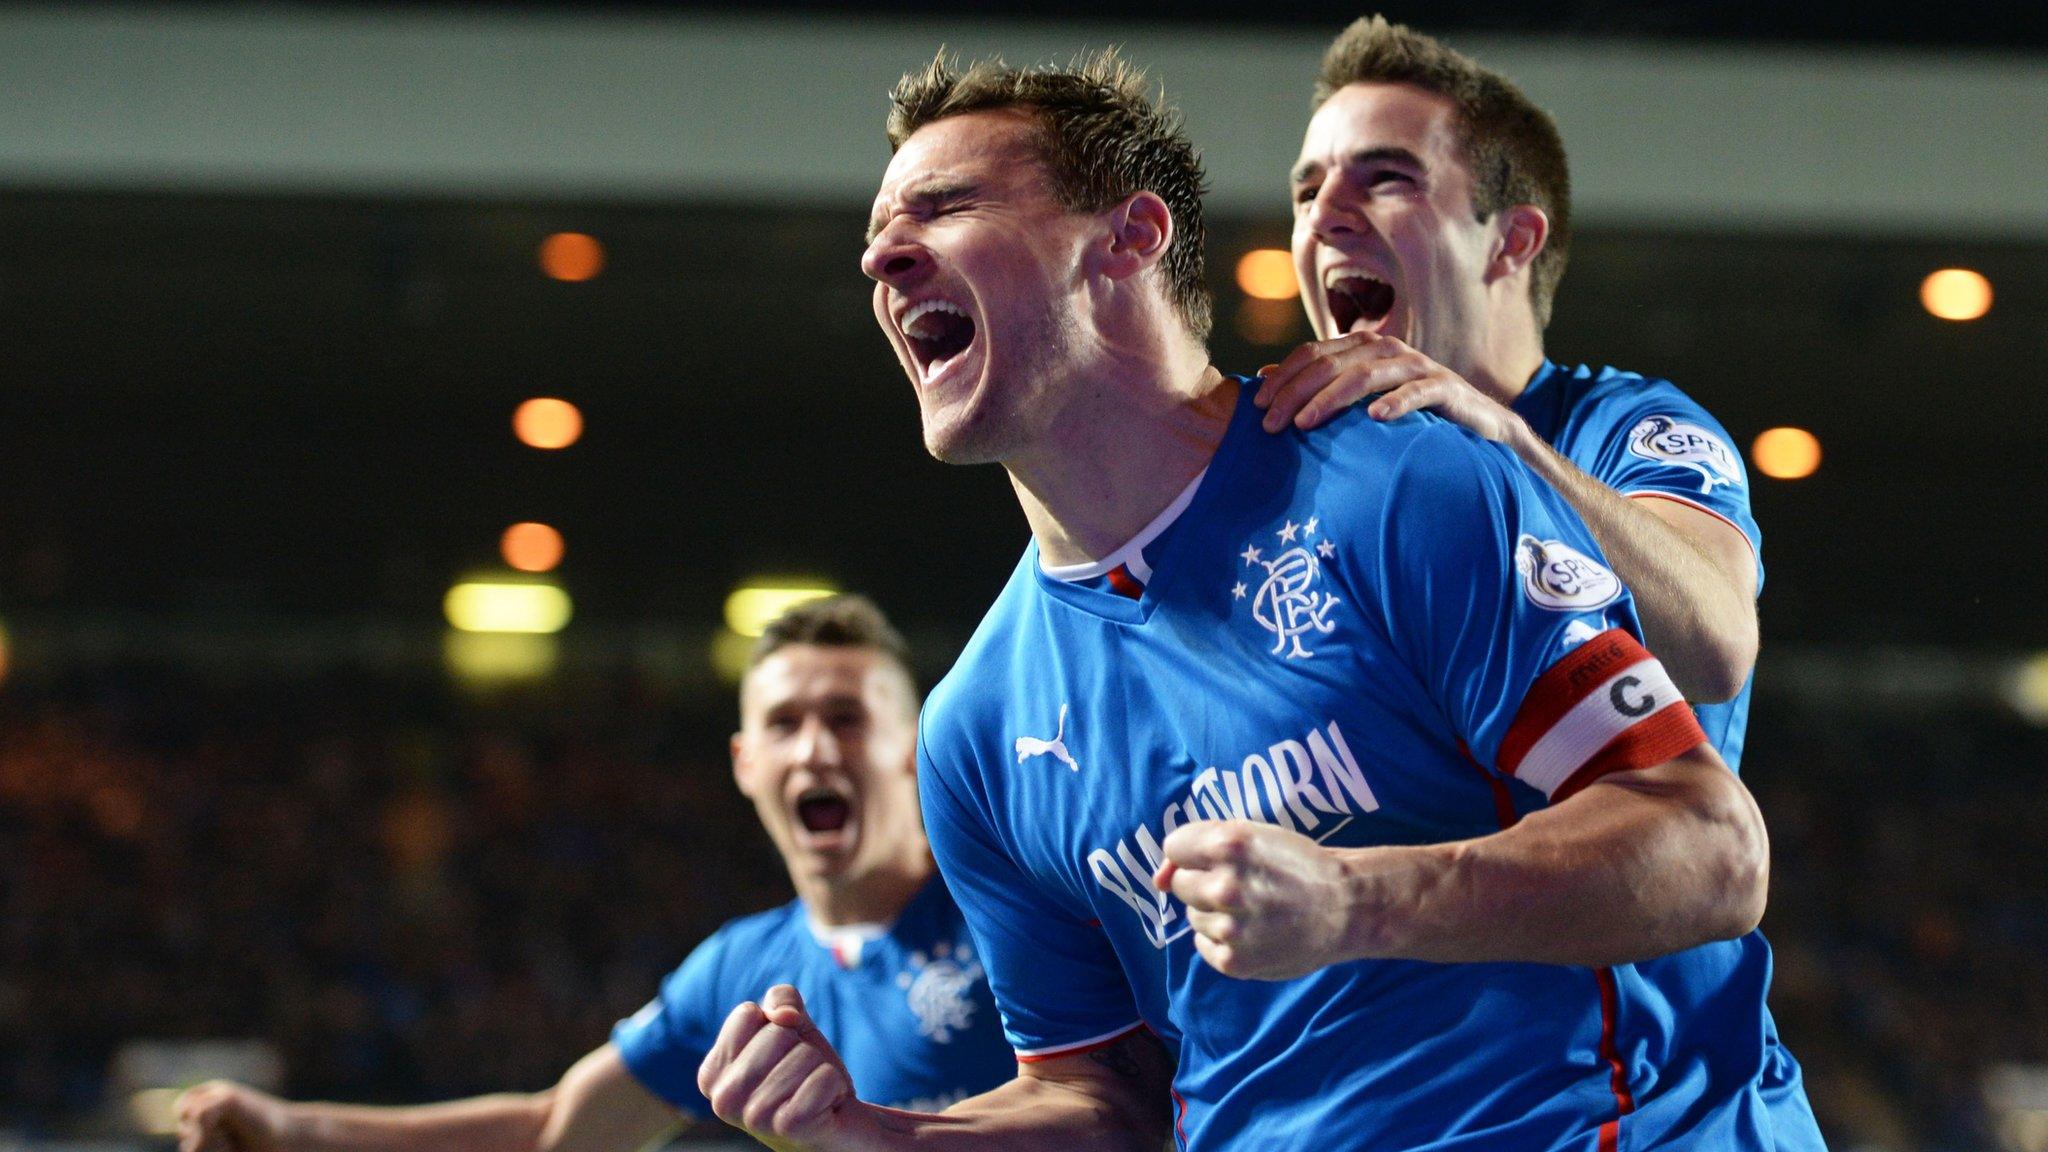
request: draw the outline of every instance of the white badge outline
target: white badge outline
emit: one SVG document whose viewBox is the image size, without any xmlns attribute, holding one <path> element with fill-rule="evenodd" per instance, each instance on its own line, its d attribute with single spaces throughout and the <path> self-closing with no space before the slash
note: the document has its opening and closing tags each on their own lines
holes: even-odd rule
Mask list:
<svg viewBox="0 0 2048 1152">
<path fill-rule="evenodd" d="M 1574 613 L 1597 611 L 1617 601 L 1624 590 L 1622 583 L 1612 571 L 1566 542 L 1540 539 L 1531 534 L 1521 533 L 1516 542 L 1514 561 L 1526 597 L 1533 603 L 1548 610 Z M 1551 565 L 1560 561 L 1574 561 L 1604 576 L 1607 586 L 1605 593 L 1591 599 L 1584 593 L 1559 592 L 1539 575 Z"/>
<path fill-rule="evenodd" d="M 1726 441 L 1704 426 L 1662 413 L 1643 418 L 1631 430 L 1627 439 L 1630 452 L 1640 458 L 1662 464 L 1690 469 L 1702 477 L 1701 494 L 1710 494 L 1717 485 L 1740 487 L 1743 477 L 1739 459 Z M 1650 441 L 1675 432 L 1688 433 L 1711 445 L 1712 451 L 1687 450 L 1671 451 L 1652 445 Z"/>
</svg>

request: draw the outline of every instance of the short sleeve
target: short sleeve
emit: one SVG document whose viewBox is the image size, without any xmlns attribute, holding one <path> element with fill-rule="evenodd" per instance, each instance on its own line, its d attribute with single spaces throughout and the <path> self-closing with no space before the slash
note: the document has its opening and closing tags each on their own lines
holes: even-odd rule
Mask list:
<svg viewBox="0 0 2048 1152">
<path fill-rule="evenodd" d="M 918 750 L 920 791 L 927 830 L 941 874 L 957 902 L 980 955 L 1010 1043 L 1021 1062 L 1029 1063 L 1085 1051 L 1108 1043 L 1142 1026 L 1128 981 L 1101 926 L 1079 918 L 1047 896 L 1000 845 L 991 830 L 986 810 L 962 801 L 958 784 L 932 755 L 927 733 L 921 730 Z"/>
<path fill-rule="evenodd" d="M 1761 588 L 1761 534 L 1751 509 L 1749 483 L 1742 458 L 1725 429 L 1699 405 L 1666 381 L 1652 381 L 1644 391 L 1602 416 L 1611 421 L 1612 433 L 1587 472 L 1625 497 L 1670 499 L 1707 511 L 1741 531 L 1758 560 L 1757 580 Z"/>
<path fill-rule="evenodd" d="M 1411 445 L 1395 469 L 1380 541 L 1381 593 L 1390 633 L 1475 759 L 1560 800 L 1608 772 L 1660 763 L 1704 740 L 1697 721 L 1660 664 L 1643 649 L 1631 595 L 1604 563 L 1590 532 L 1561 496 L 1501 447 L 1446 428 Z"/>
<path fill-rule="evenodd" d="M 704 1118 L 712 1115 L 710 1104 L 697 1087 L 697 1072 L 713 1045 L 732 1005 L 723 1003 L 718 993 L 718 975 L 726 949 L 723 935 L 715 935 L 701 945 L 664 981 L 657 997 L 613 1028 L 611 1039 L 631 1073 L 655 1095 L 693 1116 Z"/>
</svg>

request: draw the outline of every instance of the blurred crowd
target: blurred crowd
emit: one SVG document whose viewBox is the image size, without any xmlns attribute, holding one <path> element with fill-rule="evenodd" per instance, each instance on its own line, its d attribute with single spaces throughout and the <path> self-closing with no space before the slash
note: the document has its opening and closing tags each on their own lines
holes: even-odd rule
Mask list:
<svg viewBox="0 0 2048 1152">
<path fill-rule="evenodd" d="M 55 1134 L 105 1111 L 110 1057 L 126 1039 L 265 1038 L 283 1052 L 290 1095 L 392 1102 L 544 1086 L 645 1000 L 694 942 L 726 918 L 787 899 L 787 881 L 728 773 L 729 699 L 686 707 L 626 682 L 480 700 L 434 684 L 368 679 L 198 683 L 168 674 L 134 671 L 0 689 L 0 1129 Z M 1759 700 L 1745 770 L 1774 834 L 1773 902 L 1765 928 L 1779 954 L 1774 1006 L 1787 1041 L 1806 1064 L 1813 1102 L 1838 1149 L 1971 1150 L 1999 1147 L 1978 1086 L 1983 1067 L 2048 1057 L 2048 734 L 1982 714 L 1881 721 L 1788 715 Z"/>
<path fill-rule="evenodd" d="M 723 744 L 732 716 L 685 717 L 626 688 L 570 699 L 474 701 L 433 689 L 357 682 L 196 686 L 161 676 L 97 677 L 89 687 L 0 690 L 0 1127 L 49 1132 L 101 1108 L 110 1056 L 128 1038 L 266 1037 L 284 1053 L 289 1093 L 356 1100 L 426 1099 L 547 1084 L 649 997 L 691 944 L 728 917 L 788 898 L 786 877 L 732 782 Z"/>
</svg>

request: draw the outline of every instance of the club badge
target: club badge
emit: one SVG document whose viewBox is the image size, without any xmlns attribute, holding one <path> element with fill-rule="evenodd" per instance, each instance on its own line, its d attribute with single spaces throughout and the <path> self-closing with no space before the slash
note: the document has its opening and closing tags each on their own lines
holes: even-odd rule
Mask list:
<svg viewBox="0 0 2048 1152">
<path fill-rule="evenodd" d="M 1274 532 L 1273 556 L 1269 559 L 1255 542 L 1238 555 L 1246 572 L 1232 590 L 1234 600 L 1250 600 L 1253 620 L 1275 637 L 1271 653 L 1290 660 L 1314 657 L 1314 652 L 1303 639 L 1331 633 L 1336 627 L 1330 616 L 1342 601 L 1319 587 L 1324 565 L 1334 554 L 1337 546 L 1328 539 L 1316 540 L 1320 519 L 1312 515 L 1304 524 L 1290 520 Z"/>
</svg>

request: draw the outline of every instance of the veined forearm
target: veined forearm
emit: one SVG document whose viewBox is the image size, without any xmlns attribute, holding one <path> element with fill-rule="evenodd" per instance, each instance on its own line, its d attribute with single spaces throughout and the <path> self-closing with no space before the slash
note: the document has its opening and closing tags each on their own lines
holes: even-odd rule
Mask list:
<svg viewBox="0 0 2048 1152">
<path fill-rule="evenodd" d="M 1166 1138 L 1166 1101 L 1159 1101 L 1159 1123 L 1142 1121 L 1111 1103 L 1056 1086 L 1020 1079 L 986 1094 L 964 1101 L 940 1115 L 889 1112 L 880 1119 L 882 1128 L 905 1139 L 891 1147 L 927 1149 L 937 1152 L 973 1152 L 992 1149 L 1001 1152 L 1075 1152 L 1076 1148 L 1157 1152 Z"/>
<path fill-rule="evenodd" d="M 1174 1066 L 1162 1043 L 1142 1029 L 1104 1047 L 1026 1067 L 1016 1079 L 934 1115 L 872 1107 L 878 1150 L 918 1149 L 933 1152 L 1097 1152 L 1158 1152 L 1170 1135 L 1170 1088 Z"/>
<path fill-rule="evenodd" d="M 1604 485 L 1529 433 L 1513 441 L 1514 450 L 1567 500 L 1585 521 L 1614 570 L 1634 596 L 1648 647 L 1664 664 L 1682 693 L 1697 704 L 1731 699 L 1740 689 L 1755 655 L 1757 640 L 1755 605 L 1748 580 L 1725 570 L 1702 544 L 1631 499 Z"/>
<path fill-rule="evenodd" d="M 1441 845 L 1351 850 L 1345 854 L 1353 934 L 1347 946 L 1352 954 L 1443 962 L 1530 962 L 1598 966 L 1635 961 L 1748 932 L 1761 916 L 1768 874 L 1768 848 L 1762 821 L 1745 788 L 1701 747 L 1666 765 L 1607 776 L 1562 804 L 1535 812 L 1498 834 Z"/>
</svg>

